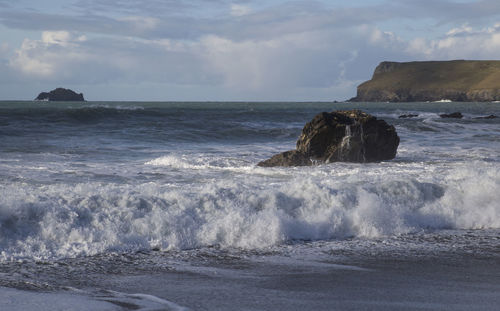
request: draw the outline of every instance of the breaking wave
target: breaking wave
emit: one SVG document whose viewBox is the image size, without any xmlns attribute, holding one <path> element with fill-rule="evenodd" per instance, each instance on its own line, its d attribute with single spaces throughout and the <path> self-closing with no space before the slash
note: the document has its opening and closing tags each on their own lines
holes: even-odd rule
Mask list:
<svg viewBox="0 0 500 311">
<path fill-rule="evenodd" d="M 368 172 L 328 178 L 317 168 L 306 168 L 285 182 L 264 184 L 251 172 L 243 178 L 220 179 L 212 182 L 192 184 L 186 187 L 179 184 L 144 183 L 136 186 L 124 184 L 106 184 L 94 182 L 75 184 L 31 185 L 20 182 L 0 187 L 0 257 L 3 261 L 23 258 L 40 259 L 81 256 L 114 251 L 134 251 L 148 249 L 188 249 L 212 246 L 227 248 L 260 249 L 298 240 L 319 240 L 342 239 L 353 237 L 369 238 L 404 234 L 426 230 L 500 228 L 500 168 L 482 163 L 474 166 L 462 166 L 450 170 L 444 175 L 431 181 L 423 181 L 409 175 L 382 173 L 373 174 Z"/>
</svg>

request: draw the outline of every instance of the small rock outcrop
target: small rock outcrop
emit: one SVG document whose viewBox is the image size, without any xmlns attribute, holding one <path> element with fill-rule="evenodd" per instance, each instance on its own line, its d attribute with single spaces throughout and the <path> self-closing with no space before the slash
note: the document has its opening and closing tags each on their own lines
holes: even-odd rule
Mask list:
<svg viewBox="0 0 500 311">
<path fill-rule="evenodd" d="M 463 116 L 460 112 L 452 112 L 454 113 L 446 114 L 440 114 L 439 116 L 442 118 L 456 118 L 460 119 L 464 117 Z"/>
<path fill-rule="evenodd" d="M 35 100 L 46 101 L 84 101 L 84 98 L 82 93 L 77 93 L 69 89 L 61 88 L 57 88 L 49 92 L 43 92 L 38 95 L 35 99 Z"/>
<path fill-rule="evenodd" d="M 489 115 L 487 116 L 477 117 L 473 119 L 495 119 L 499 117 L 495 115 Z"/>
<path fill-rule="evenodd" d="M 404 115 L 400 115 L 398 118 L 402 119 L 409 118 L 414 118 L 420 116 L 417 114 L 402 114 Z"/>
<path fill-rule="evenodd" d="M 276 155 L 267 160 L 260 162 L 258 166 L 268 167 L 275 166 L 307 166 L 315 164 L 336 162 L 340 161 L 361 163 L 370 162 L 376 162 L 393 159 L 396 155 L 399 139 L 394 127 L 375 117 L 359 110 L 351 110 L 347 111 L 335 111 L 330 113 L 324 112 L 317 115 L 305 125 L 296 145 L 296 150 L 287 151 Z"/>
</svg>

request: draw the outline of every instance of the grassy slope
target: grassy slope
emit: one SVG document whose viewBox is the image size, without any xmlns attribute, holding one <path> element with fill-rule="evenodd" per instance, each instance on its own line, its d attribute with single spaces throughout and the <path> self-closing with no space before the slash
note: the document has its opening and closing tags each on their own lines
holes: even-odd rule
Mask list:
<svg viewBox="0 0 500 311">
<path fill-rule="evenodd" d="M 397 63 L 395 67 L 392 71 L 381 73 L 375 73 L 372 79 L 363 83 L 358 87 L 366 90 L 373 89 L 382 89 L 392 91 L 399 89 L 427 90 L 446 89 L 452 89 L 468 91 L 472 90 L 495 89 L 500 89 L 500 61 L 472 61 L 458 60 L 456 61 L 439 61 L 419 62 Z"/>
</svg>

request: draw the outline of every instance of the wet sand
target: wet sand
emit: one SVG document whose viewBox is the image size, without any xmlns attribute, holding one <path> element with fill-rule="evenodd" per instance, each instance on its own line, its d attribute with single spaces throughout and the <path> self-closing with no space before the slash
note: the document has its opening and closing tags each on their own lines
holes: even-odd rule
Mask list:
<svg viewBox="0 0 500 311">
<path fill-rule="evenodd" d="M 114 283 L 121 292 L 145 292 L 169 300 L 193 310 L 496 310 L 500 304 L 500 265 L 498 260 L 466 258 L 462 260 L 441 260 L 437 258 L 421 260 L 379 260 L 375 258 L 357 262 L 357 266 L 365 269 L 354 269 L 348 265 L 345 269 L 335 263 L 330 269 L 327 263 L 323 265 L 282 265 L 274 263 L 249 264 L 244 267 L 233 267 L 226 265 L 206 267 L 197 272 L 174 272 L 145 276 L 138 276 L 114 279 Z"/>
<path fill-rule="evenodd" d="M 68 259 L 50 263 L 30 262 L 4 264 L 0 266 L 0 310 L 68 310 L 68 304 L 75 310 L 497 310 L 500 303 L 500 255 L 495 230 L 484 239 L 458 240 L 462 242 L 446 249 L 437 241 L 428 248 L 412 247 L 410 243 L 394 243 L 387 249 L 382 242 L 373 243 L 374 247 L 359 245 L 360 241 L 354 240 L 346 247 L 337 248 L 335 242 L 296 246 L 266 253 L 234 253 L 215 249 L 172 252 L 143 252 Z"/>
</svg>

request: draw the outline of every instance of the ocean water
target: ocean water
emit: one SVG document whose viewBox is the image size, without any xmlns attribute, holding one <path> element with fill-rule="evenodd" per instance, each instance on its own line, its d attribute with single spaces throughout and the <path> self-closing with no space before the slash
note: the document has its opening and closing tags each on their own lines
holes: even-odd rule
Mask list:
<svg viewBox="0 0 500 311">
<path fill-rule="evenodd" d="M 481 310 L 487 310 L 499 301 L 500 273 L 500 119 L 476 119 L 491 114 L 500 116 L 500 103 L 201 103 L 97 102 L 73 103 L 35 102 L 0 102 L 0 287 L 0 296 L 11 300 L 4 306 L 16 311 L 22 302 L 24 309 L 51 310 L 55 305 L 41 306 L 39 301 L 57 301 L 63 311 L 68 304 L 84 309 L 199 310 L 274 310 L 308 301 L 321 301 L 313 308 L 329 310 L 337 301 L 325 293 L 322 301 L 308 296 L 297 302 L 294 289 L 282 289 L 283 285 L 254 286 L 257 297 L 268 297 L 257 304 L 251 300 L 239 307 L 226 301 L 220 291 L 198 296 L 212 287 L 240 293 L 240 287 L 223 285 L 236 280 L 247 287 L 271 275 L 293 277 L 297 269 L 311 273 L 330 271 L 356 274 L 390 269 L 394 262 L 414 263 L 407 267 L 422 266 L 423 262 L 440 262 L 444 268 L 455 264 L 469 272 L 484 264 L 488 267 L 480 276 L 493 292 L 472 295 L 466 302 L 482 300 Z M 276 153 L 293 149 L 303 126 L 319 112 L 354 108 L 361 109 L 395 126 L 401 140 L 396 158 L 390 161 L 369 164 L 343 163 L 293 168 L 259 168 L 256 164 Z M 444 295 L 432 302 L 403 300 L 394 305 L 364 299 L 367 309 L 459 309 L 453 297 Z M 461 111 L 464 119 L 441 119 L 438 114 Z M 282 291 L 284 299 L 261 292 L 262 287 Z M 414 119 L 398 119 L 399 114 L 419 114 Z M 313 277 L 306 283 L 310 287 L 323 277 Z M 342 309 L 363 309 L 345 302 Z M 462 273 L 450 270 L 451 280 Z M 395 279 L 402 275 L 391 270 Z"/>
</svg>

